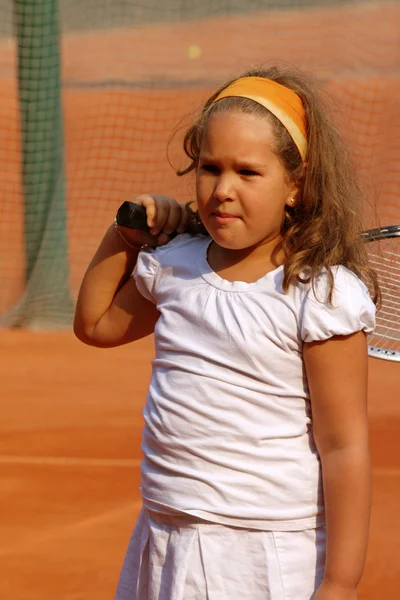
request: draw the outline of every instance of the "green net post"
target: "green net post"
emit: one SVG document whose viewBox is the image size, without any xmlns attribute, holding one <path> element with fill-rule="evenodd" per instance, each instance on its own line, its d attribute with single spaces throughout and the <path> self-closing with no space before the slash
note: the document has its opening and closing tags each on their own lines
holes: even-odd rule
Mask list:
<svg viewBox="0 0 400 600">
<path fill-rule="evenodd" d="M 60 38 L 57 0 L 14 0 L 14 21 L 18 52 L 18 86 L 19 92 L 22 153 L 22 172 L 24 199 L 24 224 L 26 259 L 26 287 L 24 296 L 19 303 L 3 320 L 7 326 L 38 328 L 56 328 L 70 325 L 73 311 L 73 303 L 68 286 L 68 259 L 63 140 L 60 81 Z"/>
</svg>

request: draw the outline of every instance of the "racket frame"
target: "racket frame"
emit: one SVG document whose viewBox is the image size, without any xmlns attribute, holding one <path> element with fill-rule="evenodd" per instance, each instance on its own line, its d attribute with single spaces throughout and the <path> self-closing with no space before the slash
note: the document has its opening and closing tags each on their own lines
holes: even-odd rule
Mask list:
<svg viewBox="0 0 400 600">
<path fill-rule="evenodd" d="M 400 225 L 393 225 L 391 226 L 386 226 L 367 230 L 362 232 L 363 240 L 367 243 L 386 240 L 400 237 Z M 370 357 L 377 358 L 394 362 L 400 362 L 400 350 L 394 350 L 380 347 L 370 344 L 368 347 L 368 353 Z"/>
</svg>

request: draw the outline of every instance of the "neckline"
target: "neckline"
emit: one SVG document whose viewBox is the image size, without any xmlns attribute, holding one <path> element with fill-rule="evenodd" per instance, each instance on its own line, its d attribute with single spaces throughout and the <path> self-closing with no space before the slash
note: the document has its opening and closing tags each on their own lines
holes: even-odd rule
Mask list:
<svg viewBox="0 0 400 600">
<path fill-rule="evenodd" d="M 283 272 L 283 265 L 280 266 L 270 271 L 254 282 L 249 283 L 242 281 L 229 281 L 223 278 L 213 270 L 208 261 L 208 250 L 213 240 L 210 238 L 204 241 L 202 245 L 201 250 L 198 254 L 197 265 L 200 275 L 207 283 L 220 290 L 232 292 L 247 292 L 259 288 L 265 284 L 275 280 L 275 278 L 279 273 Z"/>
</svg>

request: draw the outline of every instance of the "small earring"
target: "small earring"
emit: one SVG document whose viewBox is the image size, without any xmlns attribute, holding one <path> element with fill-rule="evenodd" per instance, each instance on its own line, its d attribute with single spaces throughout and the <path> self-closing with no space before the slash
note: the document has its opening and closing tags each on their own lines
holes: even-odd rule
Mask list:
<svg viewBox="0 0 400 600">
<path fill-rule="evenodd" d="M 291 197 L 290 202 L 292 205 L 295 203 L 295 199 L 293 198 L 292 199 Z"/>
</svg>

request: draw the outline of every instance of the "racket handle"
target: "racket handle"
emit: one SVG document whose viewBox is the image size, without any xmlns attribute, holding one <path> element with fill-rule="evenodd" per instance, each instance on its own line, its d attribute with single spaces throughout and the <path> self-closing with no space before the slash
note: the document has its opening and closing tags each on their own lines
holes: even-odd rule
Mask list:
<svg viewBox="0 0 400 600">
<path fill-rule="evenodd" d="M 117 212 L 116 219 L 118 225 L 120 226 L 147 232 L 151 231 L 147 224 L 146 208 L 133 202 L 126 201 L 122 203 Z M 203 226 L 196 213 L 195 213 L 189 209 L 189 219 L 186 231 L 193 234 L 203 233 L 207 234 Z M 175 231 L 168 235 L 172 238 L 179 234 Z"/>
<path fill-rule="evenodd" d="M 150 229 L 147 223 L 146 208 L 133 202 L 126 201 L 122 203 L 117 212 L 116 219 L 118 225 L 128 228 L 143 231 L 149 233 Z"/>
</svg>

